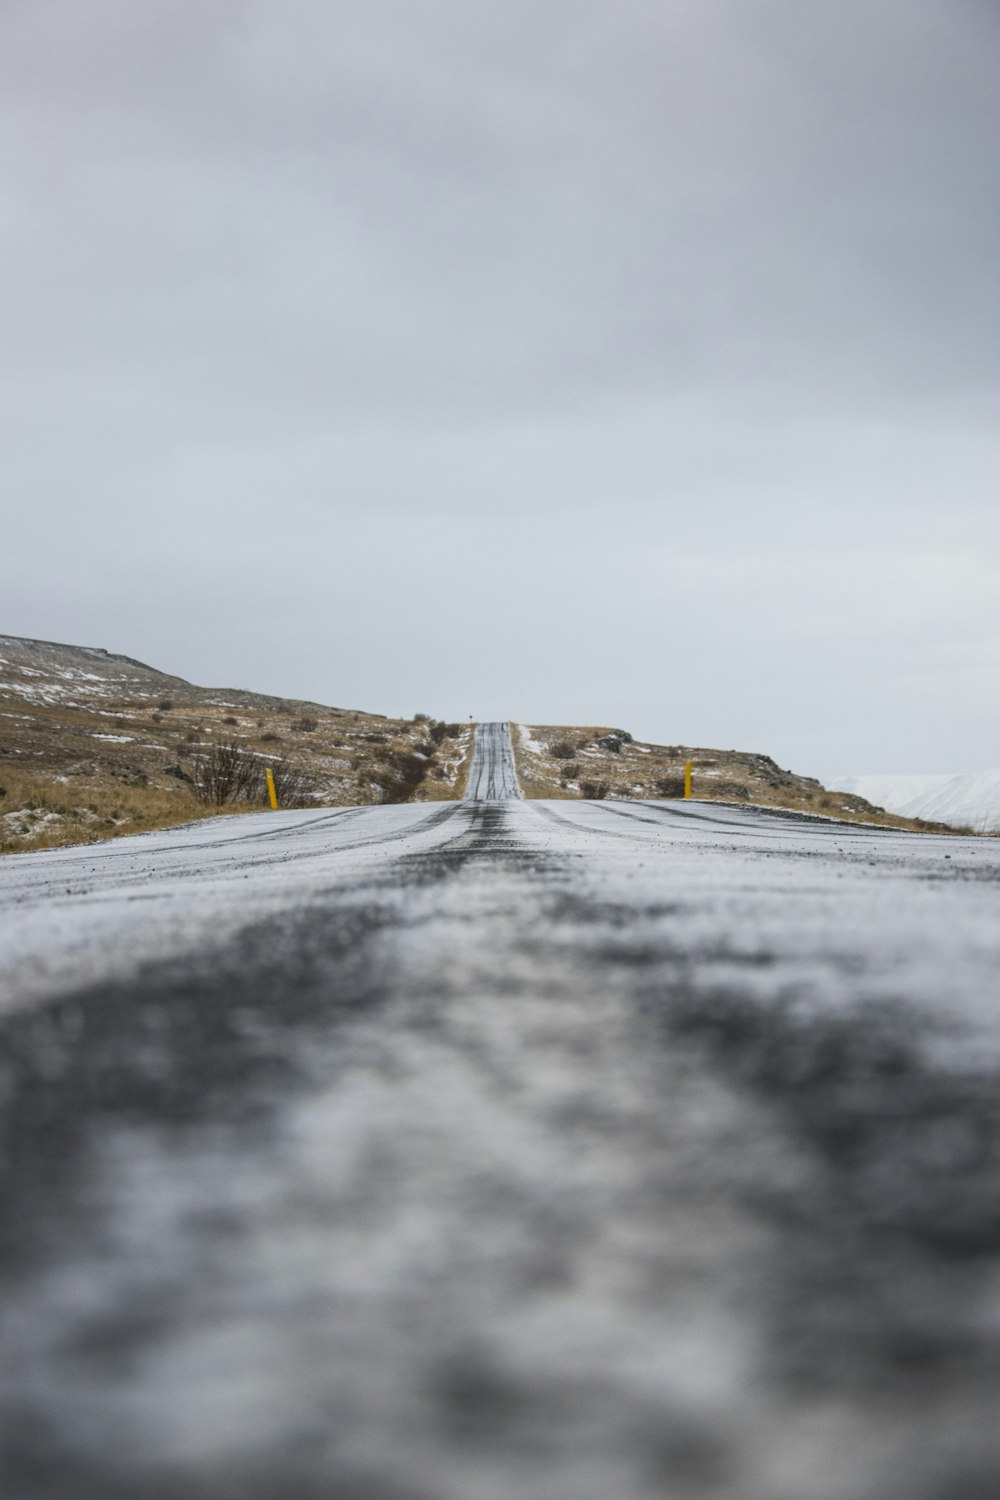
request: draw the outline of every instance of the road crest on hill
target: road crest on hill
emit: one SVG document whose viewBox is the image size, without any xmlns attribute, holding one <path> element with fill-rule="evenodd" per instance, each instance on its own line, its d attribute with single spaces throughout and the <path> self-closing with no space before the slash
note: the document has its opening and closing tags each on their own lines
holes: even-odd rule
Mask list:
<svg viewBox="0 0 1000 1500">
<path fill-rule="evenodd" d="M 475 746 L 466 795 L 467 801 L 496 801 L 523 800 L 524 795 L 518 780 L 512 747 L 509 722 L 486 722 L 477 725 Z"/>
</svg>

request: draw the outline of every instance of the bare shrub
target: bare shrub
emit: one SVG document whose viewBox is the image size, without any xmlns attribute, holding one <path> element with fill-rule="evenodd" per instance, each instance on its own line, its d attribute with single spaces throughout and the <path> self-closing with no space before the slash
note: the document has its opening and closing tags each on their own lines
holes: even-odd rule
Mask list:
<svg viewBox="0 0 1000 1500">
<path fill-rule="evenodd" d="M 576 752 L 574 747 L 569 741 L 561 740 L 550 744 L 549 748 L 549 752 L 553 758 L 564 760 L 572 760 Z"/>
<path fill-rule="evenodd" d="M 261 735 L 260 739 L 262 743 L 281 743 L 281 736 L 274 732 L 270 731 Z"/>
<path fill-rule="evenodd" d="M 580 783 L 582 796 L 588 800 L 602 800 L 607 797 L 608 789 L 608 783 L 603 781 L 584 781 Z"/>
<path fill-rule="evenodd" d="M 381 802 L 386 803 L 398 803 L 410 800 L 426 776 L 429 769 L 429 762 L 426 756 L 416 752 L 399 751 L 391 752 L 385 765 L 377 773 L 381 788 Z"/>
<path fill-rule="evenodd" d="M 658 797 L 667 799 L 683 798 L 685 790 L 685 779 L 683 774 L 675 774 L 659 778 L 655 784 Z"/>
<path fill-rule="evenodd" d="M 318 727 L 318 722 L 314 717 L 303 716 L 294 720 L 291 727 L 294 731 L 309 733 L 316 731 Z"/>
<path fill-rule="evenodd" d="M 268 762 L 241 743 L 229 740 L 207 746 L 193 757 L 191 778 L 195 795 L 203 802 L 218 806 L 236 803 L 265 806 L 269 803 L 265 770 L 269 766 L 272 772 L 279 807 L 294 807 L 314 804 L 317 782 L 305 769 L 282 757 L 274 757 Z"/>
<path fill-rule="evenodd" d="M 425 713 L 415 713 L 413 716 L 413 722 L 422 723 L 426 723 L 431 722 L 431 716 Z"/>
<path fill-rule="evenodd" d="M 563 780 L 575 779 L 579 774 L 580 768 L 576 761 L 562 765 L 561 772 Z"/>
<path fill-rule="evenodd" d="M 157 708 L 162 711 L 168 711 L 173 709 L 174 705 L 172 700 L 165 698 L 158 702 Z"/>
<path fill-rule="evenodd" d="M 289 808 L 313 805 L 316 801 L 317 783 L 307 770 L 283 759 L 276 759 L 270 763 L 279 807 Z"/>
<path fill-rule="evenodd" d="M 232 715 L 228 715 L 224 717 L 222 722 L 227 725 L 233 726 L 237 725 L 238 721 L 236 717 Z"/>
<path fill-rule="evenodd" d="M 264 781 L 263 767 L 259 758 L 238 742 L 228 741 L 214 743 L 201 749 L 192 757 L 191 774 L 196 796 L 203 802 L 218 806 L 241 801 L 251 802 L 261 800 L 260 794 Z"/>
</svg>

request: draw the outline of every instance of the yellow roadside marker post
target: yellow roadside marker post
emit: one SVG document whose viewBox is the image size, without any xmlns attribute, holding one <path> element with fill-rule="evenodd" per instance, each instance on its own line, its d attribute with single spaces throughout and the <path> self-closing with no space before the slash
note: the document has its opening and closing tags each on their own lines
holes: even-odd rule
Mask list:
<svg viewBox="0 0 1000 1500">
<path fill-rule="evenodd" d="M 684 795 L 685 799 L 691 799 L 692 765 L 692 760 L 687 760 L 685 764 L 684 791 Z"/>
<path fill-rule="evenodd" d="M 278 803 L 273 773 L 270 767 L 265 770 L 270 806 L 272 810 L 278 810 Z"/>
</svg>

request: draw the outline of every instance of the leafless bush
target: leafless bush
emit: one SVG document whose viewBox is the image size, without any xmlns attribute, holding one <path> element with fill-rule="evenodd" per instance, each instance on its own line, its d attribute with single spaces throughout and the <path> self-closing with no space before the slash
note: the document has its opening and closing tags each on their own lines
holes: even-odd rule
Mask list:
<svg viewBox="0 0 1000 1500">
<path fill-rule="evenodd" d="M 656 790 L 659 797 L 667 799 L 683 798 L 685 789 L 685 779 L 683 774 L 675 774 L 662 777 L 655 783 Z"/>
<path fill-rule="evenodd" d="M 162 711 L 170 711 L 174 706 L 173 701 L 169 699 L 165 698 L 158 702 L 157 708 Z"/>
<path fill-rule="evenodd" d="M 608 789 L 608 783 L 603 781 L 584 781 L 580 783 L 582 796 L 586 799 L 591 800 L 602 800 L 607 797 Z"/>
<path fill-rule="evenodd" d="M 236 803 L 261 806 L 269 804 L 265 770 L 269 764 L 273 775 L 279 808 L 312 805 L 318 785 L 308 771 L 283 757 L 274 757 L 268 762 L 241 743 L 234 741 L 214 743 L 201 749 L 192 759 L 191 778 L 196 795 L 203 802 L 218 806 Z"/>
<path fill-rule="evenodd" d="M 316 799 L 314 795 L 318 788 L 315 780 L 307 770 L 283 759 L 275 759 L 270 763 L 279 807 L 288 808 L 314 805 Z"/>
<path fill-rule="evenodd" d="M 261 743 L 280 743 L 281 738 L 276 732 L 266 732 L 260 736 Z"/>
<path fill-rule="evenodd" d="M 263 769 L 260 759 L 238 742 L 230 740 L 211 744 L 195 752 L 191 762 L 191 776 L 196 796 L 203 802 L 218 806 L 241 801 L 251 802 L 260 800 L 260 791 L 264 781 Z"/>
<path fill-rule="evenodd" d="M 386 803 L 396 803 L 409 801 L 427 774 L 430 762 L 425 754 L 401 751 L 390 753 L 386 764 L 380 767 L 377 774 L 381 788 L 381 802 Z"/>
<path fill-rule="evenodd" d="M 431 741 L 436 746 L 440 745 L 445 739 L 455 739 L 460 737 L 462 733 L 462 726 L 457 723 L 450 723 L 438 721 L 431 724 L 427 731 Z"/>
<path fill-rule="evenodd" d="M 569 742 L 565 740 L 560 740 L 549 745 L 549 752 L 553 758 L 564 760 L 572 760 L 576 752 L 574 746 Z"/>
<path fill-rule="evenodd" d="M 291 728 L 296 731 L 310 733 L 316 731 L 318 726 L 318 722 L 315 718 L 307 716 L 303 716 L 293 721 Z"/>
<path fill-rule="evenodd" d="M 580 766 L 575 762 L 563 764 L 561 771 L 562 779 L 575 779 L 579 774 Z"/>
<path fill-rule="evenodd" d="M 413 722 L 424 723 L 431 722 L 431 716 L 425 713 L 415 713 L 413 716 Z"/>
</svg>

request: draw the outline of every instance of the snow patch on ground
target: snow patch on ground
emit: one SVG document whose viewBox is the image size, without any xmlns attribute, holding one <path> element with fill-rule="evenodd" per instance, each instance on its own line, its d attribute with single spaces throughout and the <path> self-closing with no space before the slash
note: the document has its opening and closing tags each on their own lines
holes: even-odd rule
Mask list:
<svg viewBox="0 0 1000 1500">
<path fill-rule="evenodd" d="M 8 834 L 17 837 L 36 837 L 47 829 L 64 821 L 62 815 L 52 811 L 42 812 L 24 808 L 0 816 L 0 828 Z"/>
<path fill-rule="evenodd" d="M 520 740 L 521 747 L 528 753 L 536 755 L 544 754 L 545 750 L 544 745 L 533 737 L 528 727 L 523 724 L 516 725 Z"/>
<path fill-rule="evenodd" d="M 52 702 L 57 700 L 49 695 L 54 694 L 59 698 L 65 691 L 60 684 L 46 683 L 44 692 L 38 685 L 31 683 L 20 683 L 8 681 L 3 684 L 4 691 L 16 693 L 36 701 L 45 702 Z"/>
</svg>

